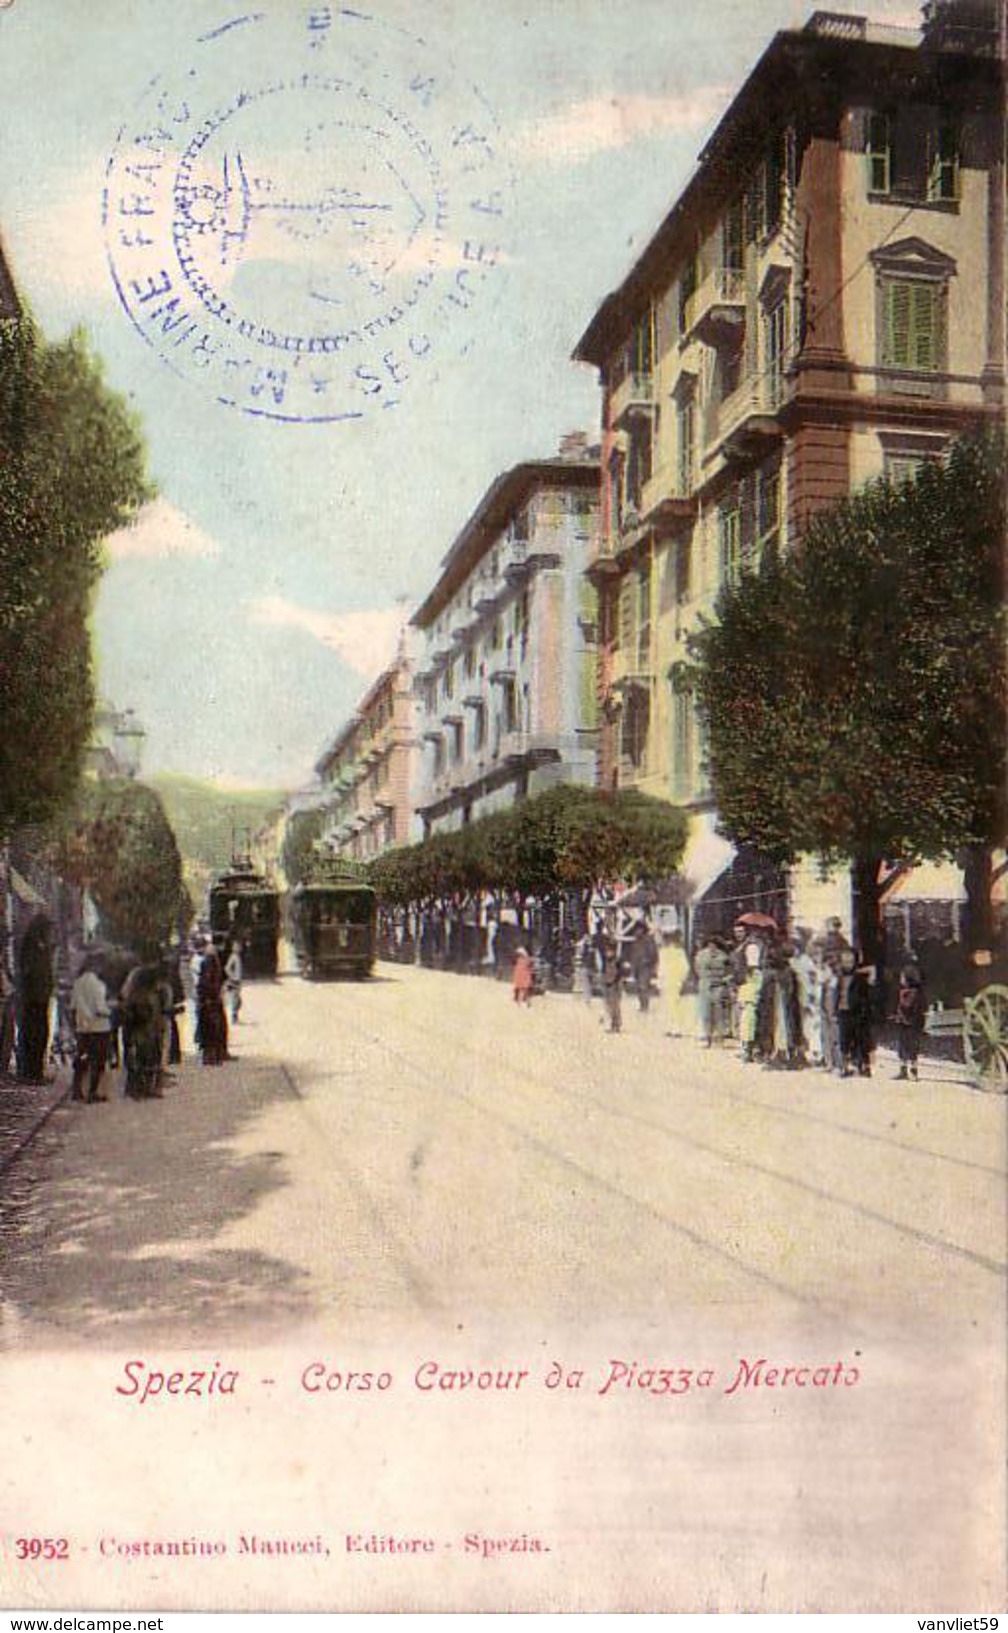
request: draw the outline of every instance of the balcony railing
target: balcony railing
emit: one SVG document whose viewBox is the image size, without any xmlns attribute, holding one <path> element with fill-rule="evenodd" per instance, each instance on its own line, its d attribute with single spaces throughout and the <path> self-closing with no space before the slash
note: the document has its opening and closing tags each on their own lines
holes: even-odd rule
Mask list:
<svg viewBox="0 0 1008 1633">
<path fill-rule="evenodd" d="M 562 758 L 561 740 L 557 733 L 543 732 L 530 732 L 519 728 L 500 734 L 499 757 L 507 760 L 537 763 Z"/>
<path fill-rule="evenodd" d="M 625 420 L 640 414 L 650 414 L 654 404 L 654 382 L 652 373 L 629 372 L 614 387 L 611 398 L 610 415 L 612 423 L 618 426 Z"/>
<path fill-rule="evenodd" d="M 669 528 L 692 519 L 696 510 L 696 504 L 689 487 L 684 485 L 682 471 L 678 465 L 659 466 L 642 488 L 639 521 L 651 527 L 662 527 Z"/>
<path fill-rule="evenodd" d="M 723 444 L 727 453 L 741 453 L 751 451 L 762 443 L 777 441 L 783 433 L 775 417 L 786 398 L 784 376 L 778 375 L 747 380 L 720 403 L 711 405 L 706 416 L 705 430 L 708 446 Z"/>
<path fill-rule="evenodd" d="M 745 274 L 740 270 L 718 266 L 710 271 L 691 298 L 687 313 L 687 329 L 697 334 L 700 339 L 716 345 L 737 333 L 745 318 Z"/>
</svg>

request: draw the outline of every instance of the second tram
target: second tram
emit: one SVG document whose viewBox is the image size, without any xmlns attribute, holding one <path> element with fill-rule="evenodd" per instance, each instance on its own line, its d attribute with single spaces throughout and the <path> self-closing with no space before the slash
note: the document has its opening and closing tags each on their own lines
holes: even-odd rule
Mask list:
<svg viewBox="0 0 1008 1633">
<path fill-rule="evenodd" d="M 376 954 L 377 928 L 377 901 L 375 891 L 351 864 L 328 859 L 319 865 L 292 893 L 292 915 L 295 943 L 300 971 L 307 979 L 344 978 L 363 979 L 372 973 Z"/>
</svg>

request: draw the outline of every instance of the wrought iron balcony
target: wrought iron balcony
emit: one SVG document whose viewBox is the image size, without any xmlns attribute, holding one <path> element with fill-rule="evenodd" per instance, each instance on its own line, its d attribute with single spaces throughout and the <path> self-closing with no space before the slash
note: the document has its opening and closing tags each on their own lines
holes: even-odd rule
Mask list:
<svg viewBox="0 0 1008 1633">
<path fill-rule="evenodd" d="M 618 427 L 635 417 L 646 416 L 653 412 L 655 395 L 653 374 L 649 372 L 628 372 L 613 388 L 610 405 L 611 424 Z"/>
<path fill-rule="evenodd" d="M 720 267 L 709 272 L 692 297 L 689 316 L 692 331 L 706 344 L 722 345 L 737 338 L 745 319 L 745 274 L 739 269 Z"/>
</svg>

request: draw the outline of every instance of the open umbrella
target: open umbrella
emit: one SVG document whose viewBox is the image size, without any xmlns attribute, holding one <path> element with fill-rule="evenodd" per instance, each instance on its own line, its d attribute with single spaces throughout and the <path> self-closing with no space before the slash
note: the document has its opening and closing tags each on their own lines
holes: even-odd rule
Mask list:
<svg viewBox="0 0 1008 1633">
<path fill-rule="evenodd" d="M 777 931 L 779 927 L 775 919 L 769 915 L 757 912 L 748 912 L 741 915 L 734 922 L 747 928 L 766 929 Z"/>
</svg>

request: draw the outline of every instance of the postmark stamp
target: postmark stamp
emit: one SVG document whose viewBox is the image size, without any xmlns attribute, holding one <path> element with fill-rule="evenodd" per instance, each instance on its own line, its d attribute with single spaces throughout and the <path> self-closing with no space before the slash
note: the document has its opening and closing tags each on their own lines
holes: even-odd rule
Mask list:
<svg viewBox="0 0 1008 1633">
<path fill-rule="evenodd" d="M 192 41 L 183 64 L 157 74 L 123 126 L 107 167 L 103 209 L 108 262 L 117 298 L 142 339 L 176 372 L 194 378 L 223 404 L 266 419 L 314 423 L 354 419 L 395 406 L 414 383 L 470 344 L 476 312 L 495 298 L 507 265 L 514 183 L 495 117 L 480 92 L 459 81 L 444 53 L 411 30 L 375 14 L 314 0 L 227 17 Z"/>
</svg>

